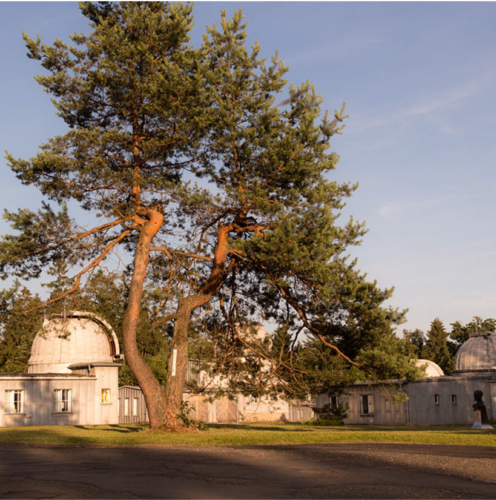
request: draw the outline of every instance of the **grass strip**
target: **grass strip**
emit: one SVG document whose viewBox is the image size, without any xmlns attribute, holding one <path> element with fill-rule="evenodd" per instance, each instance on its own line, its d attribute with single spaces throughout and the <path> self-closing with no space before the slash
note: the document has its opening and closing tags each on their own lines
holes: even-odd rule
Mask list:
<svg viewBox="0 0 496 500">
<path fill-rule="evenodd" d="M 252 424 L 250 425 L 210 425 L 208 431 L 187 434 L 162 432 L 150 432 L 146 425 L 59 426 L 0 428 L 0 443 L 20 443 L 43 444 L 125 446 L 146 445 L 201 446 L 246 446 L 337 443 L 389 443 L 447 445 L 496 446 L 496 431 L 481 431 L 472 430 L 468 427 L 405 427 L 354 426 L 320 427 L 291 424 Z"/>
</svg>

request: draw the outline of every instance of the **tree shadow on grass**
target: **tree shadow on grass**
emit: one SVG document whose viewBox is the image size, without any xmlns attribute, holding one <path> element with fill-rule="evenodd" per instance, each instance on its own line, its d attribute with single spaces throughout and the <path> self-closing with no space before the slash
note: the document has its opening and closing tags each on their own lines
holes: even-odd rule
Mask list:
<svg viewBox="0 0 496 500">
<path fill-rule="evenodd" d="M 260 426 L 249 424 L 251 425 L 235 424 L 208 424 L 208 428 L 221 429 L 234 429 L 239 430 L 250 431 L 287 432 L 299 432 L 297 433 L 306 432 L 312 432 L 313 429 L 290 428 L 286 428 L 283 426 Z"/>
<path fill-rule="evenodd" d="M 91 432 L 98 431 L 114 432 L 125 433 L 133 433 L 140 432 L 148 428 L 144 426 L 127 426 L 114 424 L 110 424 L 104 427 L 97 426 L 87 427 L 83 425 L 78 425 L 74 426 L 75 428 L 88 431 L 93 431 Z"/>
</svg>

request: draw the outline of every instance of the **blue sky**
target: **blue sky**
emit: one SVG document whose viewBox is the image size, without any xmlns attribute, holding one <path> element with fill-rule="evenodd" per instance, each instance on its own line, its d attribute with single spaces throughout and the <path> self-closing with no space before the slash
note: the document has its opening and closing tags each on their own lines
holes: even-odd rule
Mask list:
<svg viewBox="0 0 496 500">
<path fill-rule="evenodd" d="M 199 44 L 206 25 L 219 21 L 221 7 L 231 14 L 241 6 L 248 22 L 249 43 L 259 40 L 263 55 L 269 57 L 277 50 L 290 69 L 289 80 L 297 85 L 308 79 L 324 98 L 324 106 L 332 111 L 346 101 L 349 118 L 343 135 L 333 139 L 332 148 L 342 157 L 334 176 L 341 181 L 359 182 L 360 186 L 342 215 L 366 221 L 369 231 L 360 247 L 351 251 L 359 260 L 359 268 L 383 287 L 396 287 L 391 305 L 409 310 L 404 328 L 427 328 L 436 316 L 447 325 L 457 320 L 468 322 L 473 316 L 496 317 L 496 235 L 495 226 L 496 174 L 496 51 L 496 3 L 444 3 L 202 2 L 195 4 L 193 43 Z M 0 2 L 0 55 L 3 69 L 0 81 L 0 148 L 20 157 L 31 157 L 44 140 L 64 130 L 47 96 L 32 77 L 40 71 L 38 63 L 27 58 L 20 30 L 50 43 L 57 37 L 66 40 L 70 32 L 87 30 L 86 20 L 80 13 L 76 2 Z M 41 199 L 35 189 L 22 186 L 0 158 L 0 207 L 15 211 L 18 207 L 39 208 Z M 0 221 L 0 233 L 8 232 L 8 227 Z"/>
</svg>

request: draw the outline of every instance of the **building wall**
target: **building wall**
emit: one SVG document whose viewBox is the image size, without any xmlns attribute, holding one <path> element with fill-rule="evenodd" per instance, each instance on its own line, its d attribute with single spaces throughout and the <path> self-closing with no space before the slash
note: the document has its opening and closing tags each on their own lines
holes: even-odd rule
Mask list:
<svg viewBox="0 0 496 500">
<path fill-rule="evenodd" d="M 307 406 L 293 405 L 281 400 L 274 400 L 267 398 L 262 398 L 258 400 L 240 395 L 235 399 L 223 397 L 210 400 L 208 396 L 188 393 L 183 393 L 183 401 L 189 403 L 190 415 L 192 419 L 208 423 L 242 423 L 287 421 L 294 422 L 311 419 L 314 415 L 313 410 Z M 144 397 L 139 387 L 124 386 L 119 388 L 120 407 L 119 420 L 120 424 L 148 421 Z M 140 416 L 124 415 L 124 399 L 129 397 L 129 413 L 132 413 L 131 406 L 133 398 L 139 398 Z"/>
<path fill-rule="evenodd" d="M 472 406 L 474 402 L 474 390 L 483 390 L 483 399 L 485 403 L 489 419 L 493 418 L 495 405 L 492 398 L 491 389 L 495 381 L 491 382 L 490 378 L 482 376 L 469 377 L 461 376 L 443 377 L 424 380 L 408 384 L 408 389 L 410 412 L 410 424 L 415 425 L 437 425 L 472 424 L 474 420 L 474 412 Z M 452 396 L 456 396 L 456 402 L 452 401 Z M 436 403 L 436 395 L 438 395 L 438 403 Z"/>
<path fill-rule="evenodd" d="M 87 377 L 52 377 L 48 374 L 44 377 L 36 378 L 19 376 L 0 378 L 0 427 L 21 426 L 71 425 L 85 425 L 118 424 L 117 408 L 118 386 L 118 367 L 94 367 Z M 5 394 L 6 390 L 23 390 L 23 414 L 5 414 Z M 55 412 L 54 391 L 57 389 L 71 389 L 71 412 Z M 102 389 L 110 389 L 110 404 L 102 403 Z"/>
<path fill-rule="evenodd" d="M 118 389 L 119 394 L 118 399 L 118 420 L 120 424 L 127 424 L 147 422 L 148 418 L 144 396 L 140 388 L 131 386 L 123 386 Z M 127 398 L 128 402 L 128 410 L 126 415 L 126 406 L 125 402 Z M 134 400 L 137 399 L 136 409 L 136 413 Z"/>
<path fill-rule="evenodd" d="M 408 408 L 406 403 L 394 403 L 392 400 L 392 388 L 382 387 L 372 384 L 357 384 L 348 388 L 345 394 L 338 397 L 338 403 L 346 407 L 348 416 L 344 421 L 347 424 L 403 425 L 408 422 Z M 373 411 L 369 414 L 364 414 L 362 407 L 362 396 L 372 396 L 373 406 Z M 316 404 L 317 408 L 321 408 L 327 404 L 331 404 L 331 400 L 329 396 L 323 395 L 317 395 L 316 400 Z"/>
<path fill-rule="evenodd" d="M 118 409 L 118 399 L 119 395 L 118 378 L 118 367 L 106 366 L 102 367 L 93 367 L 90 373 L 96 377 L 95 386 L 95 393 L 94 397 L 95 405 L 95 421 L 99 424 L 116 424 L 119 422 Z M 102 389 L 110 389 L 110 403 L 102 403 Z"/>
<path fill-rule="evenodd" d="M 474 412 L 472 408 L 474 401 L 474 390 L 482 390 L 489 419 L 496 418 L 496 376 L 487 373 L 476 375 L 462 375 L 450 377 L 434 377 L 415 382 L 402 384 L 402 389 L 406 392 L 409 399 L 406 403 L 394 403 L 391 399 L 391 392 L 385 387 L 378 384 L 368 384 L 364 383 L 356 384 L 346 389 L 346 393 L 338 398 L 339 403 L 348 407 L 348 418 L 344 420 L 346 424 L 407 425 L 471 425 L 474 420 Z M 369 415 L 365 415 L 362 408 L 362 398 L 365 394 L 373 397 L 373 411 Z M 321 408 L 326 404 L 330 404 L 330 398 L 325 395 L 316 395 L 316 408 Z"/>
<path fill-rule="evenodd" d="M 255 398 L 248 396 L 238 395 L 238 406 L 239 420 L 247 423 L 256 422 L 267 422 L 290 421 L 290 416 L 289 403 L 280 399 L 273 399 L 266 396 L 259 398 Z"/>
<path fill-rule="evenodd" d="M 0 427 L 23 426 L 68 425 L 82 425 L 95 423 L 95 408 L 94 400 L 95 378 L 77 379 L 66 378 L 62 379 L 22 379 L 18 378 L 11 380 L 0 380 Z M 6 390 L 23 390 L 23 414 L 5 414 L 5 400 L 4 395 Z M 71 389 L 72 412 L 55 412 L 54 389 Z"/>
</svg>

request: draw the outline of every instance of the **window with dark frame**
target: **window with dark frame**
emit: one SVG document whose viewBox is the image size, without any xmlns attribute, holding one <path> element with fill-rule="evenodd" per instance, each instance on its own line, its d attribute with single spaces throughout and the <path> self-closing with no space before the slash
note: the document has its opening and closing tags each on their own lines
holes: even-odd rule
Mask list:
<svg viewBox="0 0 496 500">
<path fill-rule="evenodd" d="M 72 410 L 72 404 L 71 389 L 54 389 L 54 413 L 70 413 Z"/>
<path fill-rule="evenodd" d="M 373 401 L 373 395 L 362 395 L 361 398 L 361 414 L 365 416 L 373 416 L 374 412 Z"/>
<path fill-rule="evenodd" d="M 451 398 L 452 404 L 453 406 L 457 406 L 457 396 L 456 394 L 452 394 Z"/>
<path fill-rule="evenodd" d="M 435 405 L 440 405 L 440 396 L 439 394 L 435 394 L 434 397 L 434 401 Z"/>
<path fill-rule="evenodd" d="M 23 412 L 24 394 L 24 390 L 5 390 L 5 400 L 4 413 L 9 414 L 22 414 Z"/>
</svg>

